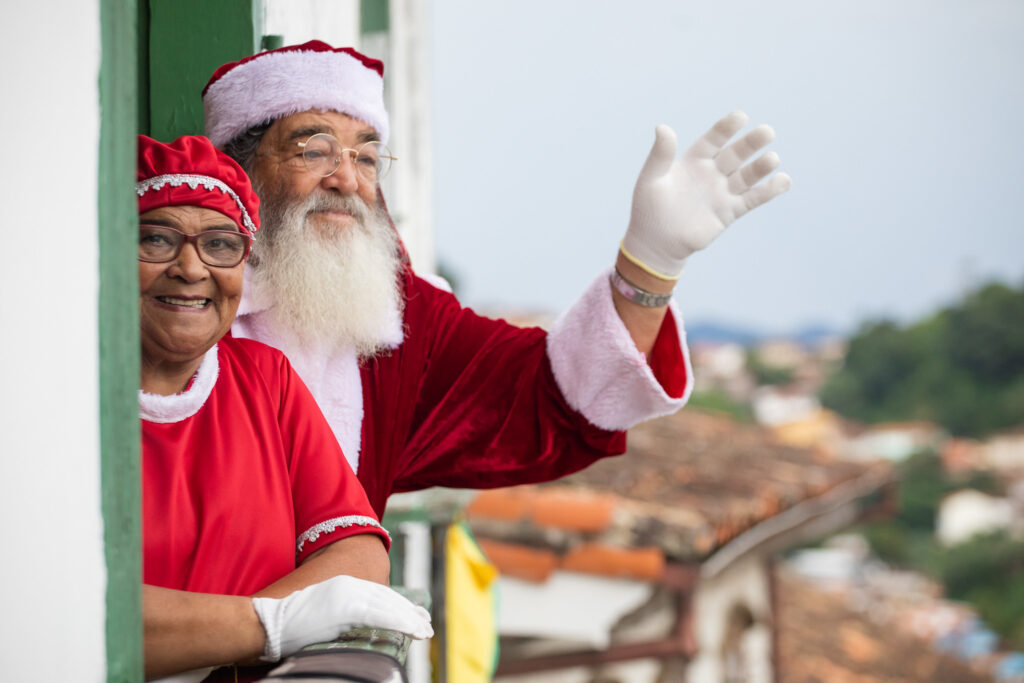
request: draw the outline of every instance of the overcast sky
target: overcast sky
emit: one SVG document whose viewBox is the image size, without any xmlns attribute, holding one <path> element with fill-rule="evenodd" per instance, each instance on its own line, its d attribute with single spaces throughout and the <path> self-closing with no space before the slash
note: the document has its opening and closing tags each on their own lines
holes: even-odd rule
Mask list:
<svg viewBox="0 0 1024 683">
<path fill-rule="evenodd" d="M 1024 283 L 1024 226 L 1020 169 L 1024 148 L 1024 3 L 1017 0 L 734 0 L 730 1 L 432 0 L 432 49 L 437 202 L 436 221 L 439 258 L 458 276 L 463 301 L 482 308 L 563 309 L 613 259 L 628 218 L 632 187 L 660 122 L 676 129 L 682 150 L 721 116 L 737 108 L 777 129 L 776 149 L 794 182 L 793 190 L 739 220 L 707 250 L 691 258 L 677 291 L 687 321 L 720 321 L 782 333 L 812 322 L 848 329 L 869 316 L 910 321 L 952 301 L 968 286 L 991 279 Z"/>
</svg>

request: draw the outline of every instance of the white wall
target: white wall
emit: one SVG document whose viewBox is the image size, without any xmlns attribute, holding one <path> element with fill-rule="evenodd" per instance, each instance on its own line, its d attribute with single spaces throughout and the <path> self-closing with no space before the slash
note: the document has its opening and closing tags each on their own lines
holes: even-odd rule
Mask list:
<svg viewBox="0 0 1024 683">
<path fill-rule="evenodd" d="M 500 597 L 498 630 L 501 636 L 529 636 L 571 641 L 590 647 L 601 649 L 609 646 L 612 627 L 625 615 L 648 601 L 652 591 L 651 584 L 637 580 L 609 578 L 568 571 L 555 571 L 543 584 L 504 576 L 499 577 L 498 593 Z"/>
<path fill-rule="evenodd" d="M 433 273 L 437 270 L 434 221 L 433 138 L 431 118 L 430 49 L 430 30 L 428 5 L 422 0 L 390 0 L 390 21 L 388 41 L 389 56 L 384 60 L 392 130 L 390 146 L 398 160 L 384 183 L 384 190 L 390 211 L 409 254 L 412 264 L 419 274 Z"/>
<path fill-rule="evenodd" d="M 104 681 L 105 571 L 101 516 L 98 411 L 97 234 L 98 77 L 100 60 L 99 1 L 79 0 L 54 7 L 52 3 L 5 2 L 0 13 L 0 63 L 4 64 L 0 128 L 4 133 L 0 178 L 4 206 L 2 224 L 4 264 L 0 271 L 0 289 L 3 293 L 3 331 L 0 346 L 0 453 L 4 469 L 0 482 L 3 612 L 0 618 L 0 677 L 8 681 Z"/>
<path fill-rule="evenodd" d="M 723 648 L 728 627 L 728 618 L 734 606 L 746 607 L 756 622 L 743 639 L 741 648 L 748 659 L 748 679 L 753 683 L 767 683 L 771 681 L 770 623 L 771 615 L 770 578 L 765 560 L 755 553 L 734 562 L 713 578 L 702 578 L 695 593 L 693 622 L 695 626 L 699 653 L 691 662 L 687 670 L 687 683 L 715 683 L 726 680 L 725 662 L 723 658 Z"/>
<path fill-rule="evenodd" d="M 300 44 L 317 38 L 336 47 L 347 46 L 358 46 L 360 21 L 359 20 L 359 0 L 264 0 L 264 33 L 283 35 L 285 45 Z"/>
<path fill-rule="evenodd" d="M 1013 524 L 1014 510 L 1010 500 L 991 496 L 979 491 L 967 489 L 949 495 L 940 503 L 936 523 L 936 536 L 943 545 L 950 546 L 965 542 L 976 535 L 1007 529 Z"/>
</svg>

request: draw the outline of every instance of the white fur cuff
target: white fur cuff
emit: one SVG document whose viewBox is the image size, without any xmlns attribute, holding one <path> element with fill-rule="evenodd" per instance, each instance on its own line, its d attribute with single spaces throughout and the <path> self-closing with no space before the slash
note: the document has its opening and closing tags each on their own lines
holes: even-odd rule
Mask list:
<svg viewBox="0 0 1024 683">
<path fill-rule="evenodd" d="M 608 430 L 625 430 L 645 420 L 675 412 L 685 404 L 692 389 L 692 371 L 681 318 L 674 302 L 669 304 L 676 326 L 687 377 L 687 386 L 681 398 L 673 398 L 665 392 L 641 353 L 636 348 L 627 330 L 615 310 L 609 280 L 610 268 L 591 284 L 578 301 L 555 321 L 547 340 L 547 351 L 556 380 L 569 405 L 597 427 Z"/>
</svg>

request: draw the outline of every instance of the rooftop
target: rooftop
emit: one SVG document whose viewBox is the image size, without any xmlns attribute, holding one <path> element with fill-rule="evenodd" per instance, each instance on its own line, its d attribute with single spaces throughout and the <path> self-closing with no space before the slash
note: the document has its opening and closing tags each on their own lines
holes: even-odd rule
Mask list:
<svg viewBox="0 0 1024 683">
<path fill-rule="evenodd" d="M 666 560 L 697 564 L 741 534 L 803 502 L 823 496 L 842 484 L 869 477 L 883 483 L 889 476 L 888 464 L 839 461 L 823 450 L 784 445 L 768 429 L 686 409 L 674 415 L 647 422 L 630 431 L 627 454 L 602 460 L 586 470 L 549 484 L 482 491 L 467 508 L 467 516 L 479 540 L 503 573 L 544 577 L 556 568 L 595 571 L 596 564 L 606 568 L 603 572 L 639 578 L 652 575 Z M 512 555 L 513 547 L 531 548 L 536 554 Z M 534 563 L 527 570 L 522 562 Z"/>
<path fill-rule="evenodd" d="M 777 594 L 778 662 L 780 683 L 816 683 L 823 680 L 832 683 L 866 683 L 878 681 L 901 683 L 928 681 L 935 683 L 982 683 L 993 679 L 971 669 L 958 659 L 936 652 L 930 644 L 870 618 L 847 607 L 841 595 L 820 590 L 810 582 L 783 569 L 778 572 Z"/>
</svg>

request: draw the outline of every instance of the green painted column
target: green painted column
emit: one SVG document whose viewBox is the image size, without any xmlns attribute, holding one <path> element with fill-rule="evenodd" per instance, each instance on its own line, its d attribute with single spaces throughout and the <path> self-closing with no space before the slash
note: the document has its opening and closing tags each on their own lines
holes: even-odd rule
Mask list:
<svg viewBox="0 0 1024 683">
<path fill-rule="evenodd" d="M 388 31 L 389 27 L 389 4 L 388 0 L 361 0 L 360 7 L 360 30 L 361 34 L 383 33 Z"/>
<path fill-rule="evenodd" d="M 221 65 L 253 54 L 259 49 L 262 36 L 262 4 L 256 0 L 149 0 L 149 62 L 149 134 L 158 140 L 169 141 L 186 134 L 201 134 L 203 130 L 201 91 L 214 71 Z"/>
<path fill-rule="evenodd" d="M 98 311 L 99 321 L 99 367 L 102 510 L 107 571 L 106 618 L 107 682 L 134 683 L 143 679 L 141 600 L 141 488 L 139 462 L 139 425 L 137 397 L 139 369 L 137 257 L 134 246 L 137 230 L 137 204 L 134 190 L 136 157 L 136 0 L 101 0 L 100 140 L 98 178 L 99 281 Z"/>
</svg>

